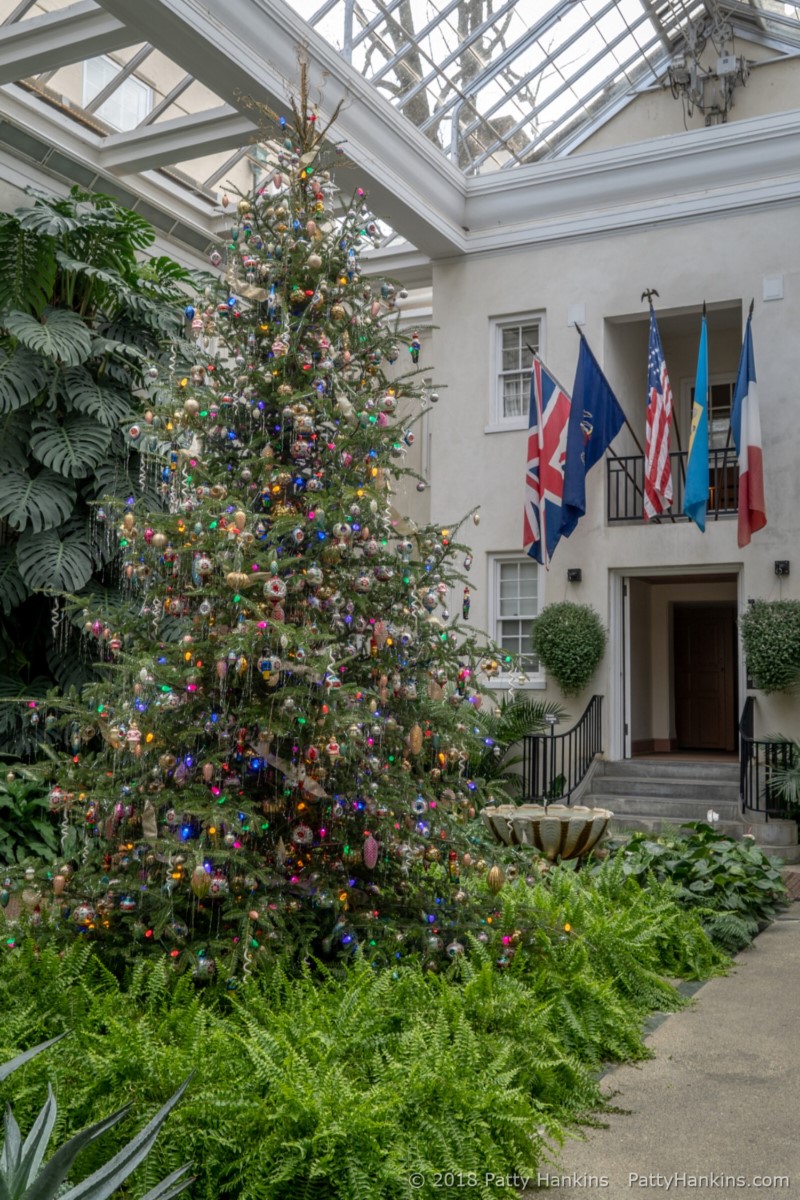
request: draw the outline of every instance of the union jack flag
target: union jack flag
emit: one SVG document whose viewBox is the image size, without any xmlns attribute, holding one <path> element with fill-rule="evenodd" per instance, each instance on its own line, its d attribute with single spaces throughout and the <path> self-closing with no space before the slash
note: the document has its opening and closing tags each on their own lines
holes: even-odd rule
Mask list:
<svg viewBox="0 0 800 1200">
<path fill-rule="evenodd" d="M 525 552 L 541 564 L 548 566 L 560 537 L 566 448 L 571 402 L 566 393 L 548 372 L 539 359 L 534 358 L 532 373 L 529 418 L 529 430 L 523 541 Z"/>
<path fill-rule="evenodd" d="M 669 448 L 672 413 L 672 393 L 654 310 L 651 302 L 650 309 L 650 329 L 648 363 L 648 399 L 646 419 L 646 438 L 644 484 L 644 517 L 646 521 L 662 513 L 672 505 L 673 493 Z"/>
</svg>

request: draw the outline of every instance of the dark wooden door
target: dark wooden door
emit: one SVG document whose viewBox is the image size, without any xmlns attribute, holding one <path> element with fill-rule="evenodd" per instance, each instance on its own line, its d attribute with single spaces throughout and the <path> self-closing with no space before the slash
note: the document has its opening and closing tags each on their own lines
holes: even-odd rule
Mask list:
<svg viewBox="0 0 800 1200">
<path fill-rule="evenodd" d="M 732 605 L 678 605 L 674 609 L 674 678 L 676 738 L 679 748 L 699 750 L 735 750 L 735 713 L 736 693 L 735 660 L 735 611 Z"/>
</svg>

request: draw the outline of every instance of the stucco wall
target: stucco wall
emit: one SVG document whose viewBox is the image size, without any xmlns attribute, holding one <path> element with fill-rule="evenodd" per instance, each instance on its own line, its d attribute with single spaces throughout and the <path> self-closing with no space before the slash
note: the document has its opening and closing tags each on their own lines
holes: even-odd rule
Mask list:
<svg viewBox="0 0 800 1200">
<path fill-rule="evenodd" d="M 539 573 L 542 603 L 568 598 L 592 603 L 609 623 L 610 569 L 646 574 L 651 567 L 742 569 L 742 597 L 800 597 L 800 561 L 795 554 L 800 532 L 800 481 L 796 411 L 796 326 L 800 287 L 800 203 L 623 233 L 597 236 L 435 264 L 432 354 L 437 377 L 448 380 L 446 396 L 431 418 L 432 519 L 448 525 L 480 502 L 482 520 L 471 538 L 475 552 L 472 617 L 486 629 L 489 553 L 520 552 L 527 435 L 524 430 L 487 434 L 490 390 L 490 318 L 525 311 L 544 314 L 542 357 L 556 376 L 570 389 L 579 341 L 567 318 L 570 305 L 585 306 L 584 331 L 641 440 L 646 400 L 646 308 L 639 298 L 645 286 L 659 289 L 656 304 L 666 326 L 671 313 L 695 329 L 664 341 L 676 396 L 683 380 L 694 379 L 702 300 L 739 311 L 738 321 L 710 338 L 711 373 L 736 371 L 744 317 L 752 296 L 755 300 L 753 327 L 760 395 L 769 524 L 744 551 L 738 548 L 735 517 L 710 522 L 704 535 L 687 523 L 607 525 L 605 467 L 600 463 L 587 478 L 587 513 L 570 539 L 559 544 L 550 570 Z M 800 729 L 796 707 L 785 700 L 767 702 L 758 698 L 765 728 Z M 569 703 L 575 716 L 595 689 L 610 695 L 612 651 L 584 695 Z M 782 276 L 784 299 L 762 300 L 765 277 Z M 795 557 L 789 580 L 775 578 L 774 560 Z M 623 433 L 614 445 L 618 454 L 636 452 L 629 434 Z M 582 583 L 568 584 L 567 567 L 582 567 Z"/>
</svg>

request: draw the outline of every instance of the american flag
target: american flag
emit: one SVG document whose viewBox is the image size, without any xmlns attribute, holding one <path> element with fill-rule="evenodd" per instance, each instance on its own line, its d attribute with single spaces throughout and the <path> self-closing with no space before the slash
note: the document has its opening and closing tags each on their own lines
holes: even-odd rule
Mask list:
<svg viewBox="0 0 800 1200">
<path fill-rule="evenodd" d="M 651 302 L 648 366 L 648 398 L 646 420 L 646 441 L 644 483 L 644 519 L 648 520 L 662 513 L 671 506 L 673 495 L 669 449 L 672 414 L 672 394 L 654 310 Z"/>
<path fill-rule="evenodd" d="M 523 543 L 525 552 L 541 564 L 548 565 L 561 534 L 561 523 L 566 445 L 571 407 L 570 398 L 548 372 L 539 359 L 535 357 L 532 370 L 529 422 L 528 457 L 526 473 Z"/>
</svg>

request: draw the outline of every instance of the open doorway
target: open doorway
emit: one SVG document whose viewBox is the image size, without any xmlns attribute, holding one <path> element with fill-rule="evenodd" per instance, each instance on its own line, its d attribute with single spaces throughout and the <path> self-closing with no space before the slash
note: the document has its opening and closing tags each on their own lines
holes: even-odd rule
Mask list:
<svg viewBox="0 0 800 1200">
<path fill-rule="evenodd" d="M 669 573 L 663 570 L 655 572 L 638 572 L 624 577 L 622 591 L 624 637 L 621 648 L 622 668 L 620 672 L 624 702 L 624 732 L 623 757 L 670 753 L 714 756 L 735 753 L 737 742 L 738 693 L 741 662 L 737 631 L 739 577 L 735 571 Z"/>
</svg>

